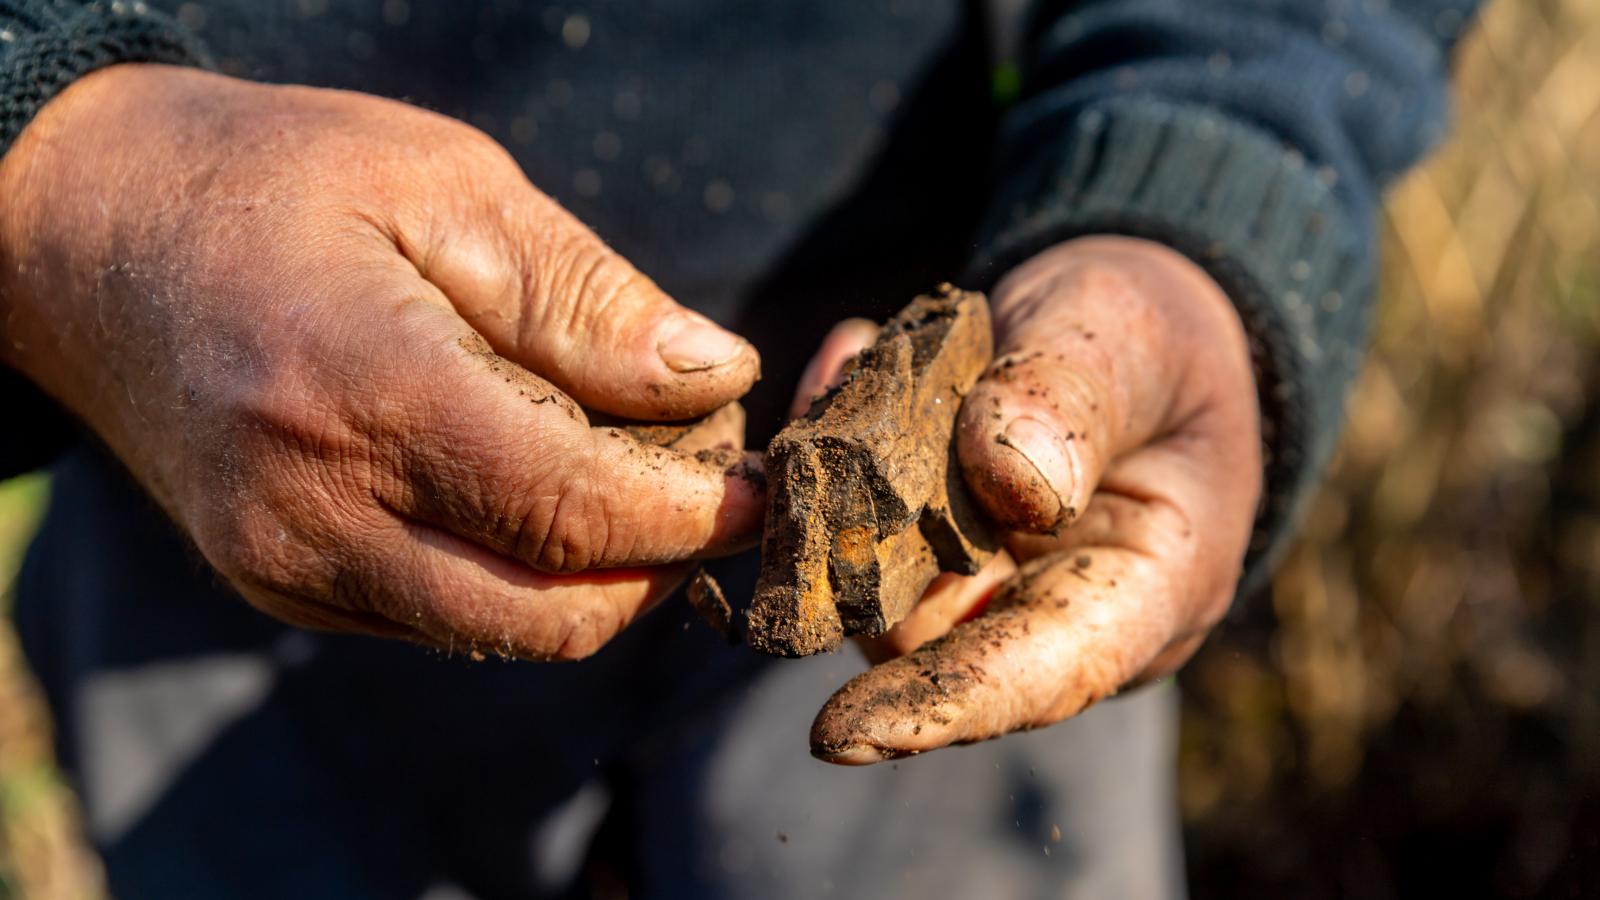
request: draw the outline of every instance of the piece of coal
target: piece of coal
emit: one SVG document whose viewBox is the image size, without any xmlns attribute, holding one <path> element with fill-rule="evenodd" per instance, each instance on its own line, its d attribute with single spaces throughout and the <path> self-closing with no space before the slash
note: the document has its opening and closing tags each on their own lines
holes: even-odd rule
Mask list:
<svg viewBox="0 0 1600 900">
<path fill-rule="evenodd" d="M 954 426 L 961 404 L 993 357 L 992 330 L 987 302 L 983 295 L 942 285 L 935 293 L 919 297 L 887 323 L 876 342 L 847 367 L 842 385 L 814 403 L 806 416 L 789 424 L 768 447 L 766 460 L 769 494 L 758 583 L 744 625 L 745 639 L 755 648 L 778 656 L 805 656 L 837 647 L 847 634 L 879 635 L 904 618 L 939 572 L 975 573 L 995 552 L 996 537 L 973 505 L 954 459 Z"/>
</svg>

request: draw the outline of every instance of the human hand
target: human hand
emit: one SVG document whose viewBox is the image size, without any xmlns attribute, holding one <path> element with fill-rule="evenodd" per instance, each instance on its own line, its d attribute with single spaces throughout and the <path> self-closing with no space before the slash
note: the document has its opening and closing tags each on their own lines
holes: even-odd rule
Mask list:
<svg viewBox="0 0 1600 900">
<path fill-rule="evenodd" d="M 403 104 L 354 93 L 253 84 L 188 69 L 124 64 L 87 76 L 49 103 L 0 162 L 0 339 L 0 355 L 82 416 L 226 578 L 255 606 L 291 624 L 407 638 L 438 646 L 540 659 L 587 656 L 680 580 L 690 559 L 741 548 L 760 530 L 762 491 L 731 468 L 637 443 L 614 428 L 591 428 L 583 407 L 630 419 L 678 419 L 708 412 L 747 392 L 760 361 L 750 345 L 675 303 L 527 180 L 503 149 L 472 128 Z"/>
<path fill-rule="evenodd" d="M 1004 551 L 976 577 L 940 576 L 908 618 L 866 648 L 878 665 L 850 681 L 827 702 L 812 728 L 813 752 L 830 762 L 862 764 L 1052 724 L 1132 685 L 1170 674 L 1191 656 L 1232 601 L 1262 488 L 1258 404 L 1244 329 L 1228 298 L 1199 267 L 1166 246 L 1128 238 L 1096 237 L 1069 241 L 1037 256 L 1007 275 L 993 294 L 997 359 L 964 403 L 957 426 L 957 449 L 967 484 L 993 520 L 1010 530 Z M 871 324 L 852 320 L 835 329 L 805 374 L 799 397 L 814 394 L 876 334 Z"/>
</svg>

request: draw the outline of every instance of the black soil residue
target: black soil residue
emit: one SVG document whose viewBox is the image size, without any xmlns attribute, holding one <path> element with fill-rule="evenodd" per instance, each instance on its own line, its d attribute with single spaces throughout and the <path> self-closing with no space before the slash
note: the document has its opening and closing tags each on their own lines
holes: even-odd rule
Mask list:
<svg viewBox="0 0 1600 900">
<path fill-rule="evenodd" d="M 534 405 L 552 404 L 574 421 L 587 421 L 577 403 L 548 382 L 514 362 L 497 354 L 481 335 L 472 334 L 460 338 L 457 345 L 471 356 L 480 360 L 490 373 L 516 389 L 519 396 L 525 397 Z"/>
</svg>

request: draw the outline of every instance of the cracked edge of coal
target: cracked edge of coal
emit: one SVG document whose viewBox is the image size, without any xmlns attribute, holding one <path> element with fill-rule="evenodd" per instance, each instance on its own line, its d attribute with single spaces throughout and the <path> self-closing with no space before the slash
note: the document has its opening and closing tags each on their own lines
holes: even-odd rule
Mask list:
<svg viewBox="0 0 1600 900">
<path fill-rule="evenodd" d="M 730 645 L 737 645 L 743 642 L 740 630 L 736 623 L 736 615 L 721 586 L 705 568 L 699 568 L 689 582 L 686 593 L 691 605 L 706 623 Z"/>
</svg>

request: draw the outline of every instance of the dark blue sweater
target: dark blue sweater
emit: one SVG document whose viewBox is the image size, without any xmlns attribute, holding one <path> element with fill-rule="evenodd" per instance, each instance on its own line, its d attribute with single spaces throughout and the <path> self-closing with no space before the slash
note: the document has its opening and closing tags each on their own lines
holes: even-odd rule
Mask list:
<svg viewBox="0 0 1600 900">
<path fill-rule="evenodd" d="M 1024 257 L 1071 236 L 1111 231 L 1164 241 L 1203 264 L 1234 298 L 1254 339 L 1269 454 L 1268 482 L 1251 572 L 1257 577 L 1335 441 L 1345 390 L 1360 361 L 1373 278 L 1375 221 L 1382 185 L 1415 162 L 1445 130 L 1447 52 L 1476 4 L 1470 0 L 1088 0 L 1038 3 L 1026 18 L 1010 11 L 1018 3 L 947 0 L 652 0 L 570 0 L 559 5 L 331 0 L 223 0 L 171 3 L 0 0 L 0 151 L 9 145 L 38 108 L 79 75 L 121 60 L 210 65 L 246 77 L 344 87 L 409 99 L 474 122 L 511 148 L 530 176 L 677 297 L 749 333 L 767 360 L 767 393 L 754 399 L 757 441 L 775 425 L 781 398 L 826 324 L 844 314 L 882 315 L 938 277 L 982 288 Z M 13 373 L 0 369 L 0 475 L 44 462 L 69 434 L 56 410 Z"/>
</svg>

